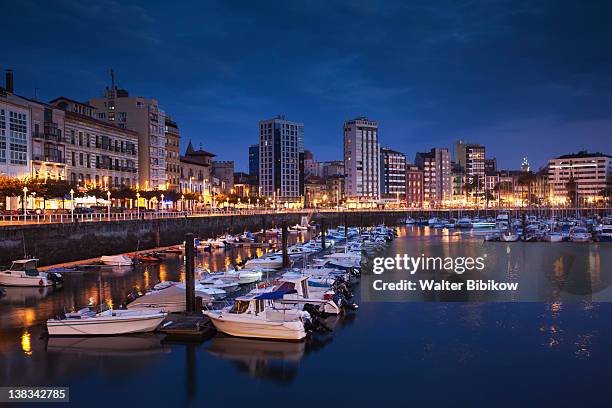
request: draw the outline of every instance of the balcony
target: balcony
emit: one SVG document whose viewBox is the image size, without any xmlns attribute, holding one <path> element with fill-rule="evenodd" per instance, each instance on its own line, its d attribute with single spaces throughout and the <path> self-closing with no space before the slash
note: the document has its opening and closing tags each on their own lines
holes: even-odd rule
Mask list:
<svg viewBox="0 0 612 408">
<path fill-rule="evenodd" d="M 38 155 L 34 154 L 32 158 L 33 161 L 42 162 L 56 163 L 65 164 L 65 158 L 62 157 L 58 155 Z"/>
</svg>

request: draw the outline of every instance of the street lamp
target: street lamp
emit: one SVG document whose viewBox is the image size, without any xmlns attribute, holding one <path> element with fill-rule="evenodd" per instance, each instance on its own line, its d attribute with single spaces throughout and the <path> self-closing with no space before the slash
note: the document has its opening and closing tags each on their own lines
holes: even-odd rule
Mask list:
<svg viewBox="0 0 612 408">
<path fill-rule="evenodd" d="M 24 223 L 26 223 L 27 209 L 27 194 L 28 188 L 24 186 L 23 191 L 24 194 L 23 205 Z"/>
<path fill-rule="evenodd" d="M 108 218 L 110 222 L 111 203 L 111 192 L 109 191 L 107 191 L 108 205 Z"/>
<path fill-rule="evenodd" d="M 164 195 L 162 192 L 161 197 L 161 212 L 163 217 L 163 211 L 164 207 L 163 209 L 164 201 Z"/>
<path fill-rule="evenodd" d="M 71 202 L 71 221 L 74 222 L 74 190 L 72 189 L 70 190 Z"/>
<path fill-rule="evenodd" d="M 136 193 L 137 201 L 137 216 L 138 220 L 140 218 L 139 215 L 139 203 L 140 193 L 138 192 Z"/>
<path fill-rule="evenodd" d="M 182 211 L 186 210 L 184 208 L 184 195 L 181 195 L 181 209 Z"/>
</svg>

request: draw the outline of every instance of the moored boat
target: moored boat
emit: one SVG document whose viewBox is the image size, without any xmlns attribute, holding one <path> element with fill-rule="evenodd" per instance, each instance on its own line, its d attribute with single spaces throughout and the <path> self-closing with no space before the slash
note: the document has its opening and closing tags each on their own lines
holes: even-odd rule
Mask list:
<svg viewBox="0 0 612 408">
<path fill-rule="evenodd" d="M 100 262 L 105 265 L 110 266 L 134 266 L 135 260 L 131 258 L 126 255 L 112 255 L 110 256 L 103 256 L 100 258 Z"/>
<path fill-rule="evenodd" d="M 47 321 L 47 329 L 50 336 L 71 336 L 114 335 L 151 332 L 155 330 L 162 322 L 166 318 L 167 314 L 159 310 L 116 310 L 110 309 L 97 313 L 88 308 L 84 308 L 76 312 L 67 313 Z"/>
</svg>

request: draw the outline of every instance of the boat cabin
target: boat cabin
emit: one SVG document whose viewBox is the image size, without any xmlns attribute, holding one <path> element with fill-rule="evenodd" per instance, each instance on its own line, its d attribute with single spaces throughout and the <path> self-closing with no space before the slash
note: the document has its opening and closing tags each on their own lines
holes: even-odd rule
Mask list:
<svg viewBox="0 0 612 408">
<path fill-rule="evenodd" d="M 26 259 L 13 261 L 11 266 L 9 270 L 4 272 L 23 272 L 29 276 L 38 276 L 39 272 L 37 266 L 38 259 L 32 259 Z"/>
</svg>

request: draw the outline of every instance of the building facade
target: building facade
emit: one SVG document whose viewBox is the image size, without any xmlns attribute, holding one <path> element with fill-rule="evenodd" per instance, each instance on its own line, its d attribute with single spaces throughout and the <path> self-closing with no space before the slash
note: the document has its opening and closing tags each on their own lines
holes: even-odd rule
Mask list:
<svg viewBox="0 0 612 408">
<path fill-rule="evenodd" d="M 177 191 L 179 190 L 180 180 L 180 132 L 177 124 L 167 113 L 164 120 L 165 132 L 166 162 L 166 175 L 167 189 Z"/>
<path fill-rule="evenodd" d="M 136 131 L 139 135 L 138 152 L 139 188 L 144 190 L 159 189 L 166 189 L 166 153 L 164 113 L 159 107 L 157 100 L 139 96 L 133 97 L 129 96 L 128 91 L 117 87 L 113 76 L 111 87 L 106 89 L 102 98 L 93 99 L 88 102 L 95 108 L 96 118 L 122 127 Z"/>
<path fill-rule="evenodd" d="M 380 162 L 381 196 L 385 198 L 396 199 L 404 199 L 406 192 L 406 156 L 400 152 L 385 148 L 380 148 Z"/>
<path fill-rule="evenodd" d="M 234 186 L 234 161 L 212 161 L 212 173 L 214 177 L 218 179 L 219 186 L 222 193 L 227 194 L 234 194 L 233 188 Z"/>
<path fill-rule="evenodd" d="M 300 200 L 304 193 L 304 127 L 302 123 L 289 121 L 281 114 L 273 119 L 260 121 L 259 126 L 260 138 L 259 149 L 260 155 L 259 178 L 260 194 L 265 197 L 275 197 L 289 201 Z"/>
<path fill-rule="evenodd" d="M 201 149 L 195 150 L 190 141 L 184 156 L 180 156 L 180 172 L 179 189 L 181 193 L 194 193 L 202 196 L 202 202 L 209 204 L 214 200 L 214 195 L 218 193 L 215 189 L 212 174 L 212 159 L 215 155 Z"/>
<path fill-rule="evenodd" d="M 66 171 L 68 180 L 73 184 L 81 186 L 93 186 L 105 189 L 115 188 L 121 186 L 136 187 L 138 183 L 138 136 L 137 132 L 119 127 L 94 118 L 94 108 L 86 104 L 75 101 L 65 97 L 59 97 L 49 103 L 64 111 L 64 135 L 66 158 Z"/>
<path fill-rule="evenodd" d="M 425 206 L 442 206 L 444 202 L 452 199 L 451 178 L 451 166 L 450 153 L 448 148 L 434 148 L 429 152 L 421 153 L 417 153 L 415 159 L 415 163 L 423 172 L 423 201 Z"/>
<path fill-rule="evenodd" d="M 361 117 L 345 122 L 343 127 L 344 135 L 344 166 L 346 175 L 345 186 L 345 196 L 349 199 L 359 201 L 377 201 L 380 197 L 380 147 L 378 141 L 378 123 L 370 120 L 364 117 Z"/>
<path fill-rule="evenodd" d="M 12 73 L 7 73 L 7 80 L 6 89 L 0 87 L 0 176 L 24 178 L 31 176 L 32 145 L 31 114 L 31 109 L 27 101 L 13 94 L 12 83 Z"/>
<path fill-rule="evenodd" d="M 418 166 L 410 164 L 411 165 L 407 165 L 406 172 L 406 206 L 414 208 L 423 208 L 423 172 Z"/>
<path fill-rule="evenodd" d="M 466 143 L 461 139 L 455 143 L 454 155 L 455 163 L 461 166 L 465 174 L 465 184 L 469 186 L 468 189 L 469 197 L 478 200 L 484 196 L 485 184 L 485 147 L 478 144 Z"/>
<path fill-rule="evenodd" d="M 331 161 L 321 162 L 322 176 L 323 178 L 327 178 L 333 176 L 345 176 L 344 161 L 337 160 L 339 161 Z"/>
<path fill-rule="evenodd" d="M 564 155 L 548 161 L 548 184 L 554 197 L 559 201 L 569 197 L 570 193 L 575 195 L 573 201 L 577 203 L 596 200 L 603 190 L 608 189 L 612 186 L 612 156 L 601 153 L 590 153 L 586 151 L 581 151 L 577 153 Z M 572 179 L 575 183 L 575 192 L 568 191 L 568 184 Z"/>
<path fill-rule="evenodd" d="M 322 168 L 321 163 L 317 162 L 314 158 L 314 156 L 311 151 L 305 150 L 304 153 L 304 172 L 305 176 L 309 176 L 307 175 L 318 177 L 322 177 Z"/>
</svg>

